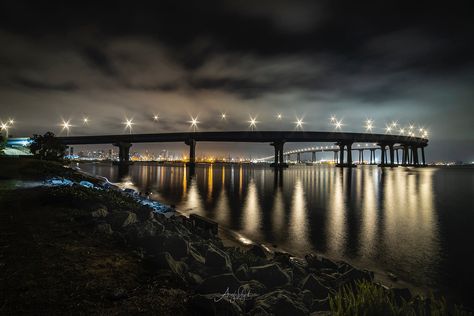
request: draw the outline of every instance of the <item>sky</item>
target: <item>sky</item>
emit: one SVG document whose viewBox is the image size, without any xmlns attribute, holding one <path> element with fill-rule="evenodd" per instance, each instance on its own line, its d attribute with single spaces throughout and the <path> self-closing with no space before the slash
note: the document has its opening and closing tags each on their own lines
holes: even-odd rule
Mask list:
<svg viewBox="0 0 474 316">
<path fill-rule="evenodd" d="M 14 119 L 16 124 L 8 131 L 15 136 L 25 136 L 52 131 L 58 135 L 65 135 L 60 126 L 61 120 L 71 120 L 70 135 L 126 134 L 123 123 L 126 118 L 133 119 L 133 133 L 190 131 L 189 117 L 199 117 L 198 131 L 249 130 L 249 116 L 257 117 L 257 130 L 294 130 L 296 118 L 304 118 L 303 129 L 309 131 L 334 130 L 329 121 L 332 114 L 344 122 L 343 131 L 363 132 L 365 119 L 374 119 L 375 132 L 384 133 L 385 125 L 393 121 L 404 127 L 411 123 L 429 130 L 428 160 L 455 160 L 474 161 L 474 13 L 469 1 L 446 1 L 438 5 L 433 1 L 390 2 L 386 1 L 225 1 L 101 1 L 15 1 L 0 2 L 0 120 Z M 260 144 L 198 144 L 198 148 L 209 153 L 263 155 L 272 154 L 272 147 Z M 136 150 L 147 148 L 158 151 L 164 148 L 177 151 L 186 150 L 184 144 L 133 145 Z M 298 148 L 305 144 L 288 144 L 286 148 Z M 90 118 L 86 126 L 82 121 L 83 117 Z M 279 112 L 283 117 L 281 121 L 275 118 Z M 226 113 L 226 120 L 220 118 L 221 113 Z M 155 123 L 153 115 L 161 118 Z"/>
</svg>

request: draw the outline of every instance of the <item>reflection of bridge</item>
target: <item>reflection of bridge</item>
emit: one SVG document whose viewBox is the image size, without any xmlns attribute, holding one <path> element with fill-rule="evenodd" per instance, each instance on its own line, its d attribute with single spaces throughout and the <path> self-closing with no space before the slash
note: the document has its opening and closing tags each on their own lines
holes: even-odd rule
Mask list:
<svg viewBox="0 0 474 316">
<path fill-rule="evenodd" d="M 282 156 L 286 157 L 286 162 L 290 162 L 292 155 L 295 155 L 296 163 L 302 163 L 301 155 L 307 153 L 312 153 L 310 162 L 315 163 L 317 160 L 317 153 L 326 153 L 331 152 L 333 155 L 332 162 L 338 163 L 340 147 L 336 145 L 308 147 L 284 152 Z M 358 159 L 355 161 L 360 164 L 365 163 L 364 158 L 364 152 L 369 151 L 370 156 L 368 162 L 370 164 L 376 164 L 376 150 L 383 150 L 376 143 L 370 144 L 362 144 L 358 143 L 357 146 L 352 147 L 351 150 L 358 152 Z M 401 164 L 403 155 L 404 146 L 400 145 L 394 145 L 393 148 L 396 161 L 396 165 Z M 408 161 L 404 164 L 413 165 L 413 158 L 412 152 L 409 152 Z M 268 156 L 256 160 L 261 162 L 270 160 L 274 158 L 273 156 Z M 385 160 L 381 165 L 388 165 L 387 158 L 388 156 L 386 152 L 384 156 Z M 424 152 L 422 152 L 422 159 L 421 164 L 425 165 L 424 156 Z"/>
<path fill-rule="evenodd" d="M 280 131 L 239 131 L 235 132 L 194 132 L 116 135 L 58 137 L 65 145 L 106 144 L 112 144 L 119 147 L 119 162 L 126 164 L 129 160 L 129 150 L 133 143 L 183 142 L 190 147 L 189 161 L 192 166 L 195 162 L 195 151 L 197 142 L 247 142 L 270 143 L 275 150 L 273 167 L 285 167 L 283 146 L 286 142 L 328 142 L 336 145 L 339 155 L 339 166 L 353 166 L 352 151 L 358 148 L 352 148 L 353 143 L 375 143 L 381 150 L 381 166 L 390 166 L 395 165 L 395 149 L 402 148 L 402 165 L 425 165 L 424 149 L 429 141 L 423 138 L 395 135 L 330 132 L 281 131 Z M 421 149 L 421 161 L 418 154 Z"/>
</svg>

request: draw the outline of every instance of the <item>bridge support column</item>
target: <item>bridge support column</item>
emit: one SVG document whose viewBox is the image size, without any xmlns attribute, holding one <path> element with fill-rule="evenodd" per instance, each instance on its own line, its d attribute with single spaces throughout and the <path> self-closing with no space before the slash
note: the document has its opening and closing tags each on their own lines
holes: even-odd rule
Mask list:
<svg viewBox="0 0 474 316">
<path fill-rule="evenodd" d="M 272 167 L 279 168 L 283 168 L 288 166 L 284 161 L 284 157 L 283 152 L 284 142 L 275 142 L 270 144 L 272 146 L 274 146 L 275 153 L 274 156 L 274 161 L 271 165 Z M 289 153 L 288 156 L 289 158 Z"/>
<path fill-rule="evenodd" d="M 416 166 L 420 165 L 419 164 L 418 153 L 418 149 L 417 145 L 412 145 L 413 159 L 413 164 Z"/>
<path fill-rule="evenodd" d="M 380 145 L 381 153 L 381 160 L 379 166 L 384 167 L 386 164 L 386 144 L 378 144 Z"/>
<path fill-rule="evenodd" d="M 336 163 L 337 163 L 337 161 L 338 151 L 336 150 L 334 151 L 333 162 Z"/>
<path fill-rule="evenodd" d="M 188 165 L 193 166 L 195 165 L 196 160 L 195 153 L 196 145 L 196 141 L 193 139 L 188 139 L 190 140 L 186 140 L 185 143 L 186 145 L 190 146 L 189 159 Z"/>
<path fill-rule="evenodd" d="M 122 164 L 128 164 L 130 163 L 129 158 L 130 156 L 129 151 L 130 153 L 130 148 L 132 145 L 131 143 L 123 142 L 117 142 L 119 143 L 115 143 L 112 145 L 119 147 L 119 163 Z"/>
<path fill-rule="evenodd" d="M 390 166 L 393 167 L 398 166 L 395 163 L 394 146 L 394 144 L 389 144 L 388 147 L 389 147 L 390 161 Z"/>
<path fill-rule="evenodd" d="M 312 153 L 312 162 L 314 163 L 316 160 L 316 153 L 314 150 Z"/>
<path fill-rule="evenodd" d="M 300 153 L 297 153 L 297 163 L 301 163 L 301 160 Z"/>
<path fill-rule="evenodd" d="M 422 165 L 425 166 L 426 166 L 425 155 L 424 148 L 426 147 L 424 146 L 421 147 L 422 161 Z"/>
<path fill-rule="evenodd" d="M 409 149 L 408 145 L 404 144 L 403 143 L 403 148 L 402 165 L 404 165 L 405 166 L 409 164 Z"/>
<path fill-rule="evenodd" d="M 352 143 L 350 142 L 346 143 L 342 143 L 338 144 L 340 149 L 340 160 L 337 166 L 340 167 L 354 167 L 354 165 L 352 163 L 352 147 L 351 149 Z M 347 160 L 344 164 L 344 147 L 348 148 L 347 149 Z"/>
</svg>

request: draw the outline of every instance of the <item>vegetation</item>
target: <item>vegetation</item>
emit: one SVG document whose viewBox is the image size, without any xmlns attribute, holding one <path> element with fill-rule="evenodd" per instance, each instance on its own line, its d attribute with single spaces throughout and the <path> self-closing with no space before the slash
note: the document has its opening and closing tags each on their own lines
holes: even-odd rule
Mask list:
<svg viewBox="0 0 474 316">
<path fill-rule="evenodd" d="M 330 308 L 334 316 L 347 315 L 363 316 L 380 315 L 394 316 L 397 315 L 434 315 L 472 315 L 456 306 L 450 309 L 443 298 L 437 300 L 433 295 L 428 299 L 417 298 L 407 301 L 402 298 L 396 297 L 392 291 L 388 290 L 377 284 L 366 281 L 358 281 L 354 287 L 349 285 L 345 286 L 334 295 L 330 297 Z"/>
<path fill-rule="evenodd" d="M 42 160 L 47 160 L 58 161 L 62 160 L 66 152 L 67 147 L 59 141 L 52 132 L 48 132 L 43 135 L 34 134 L 32 138 L 32 142 L 29 147 L 31 151 L 35 158 Z"/>
</svg>

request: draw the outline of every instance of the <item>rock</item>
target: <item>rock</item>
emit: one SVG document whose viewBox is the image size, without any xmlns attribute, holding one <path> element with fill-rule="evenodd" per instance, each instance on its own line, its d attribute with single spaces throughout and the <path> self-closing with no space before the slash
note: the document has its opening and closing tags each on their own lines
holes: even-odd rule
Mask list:
<svg viewBox="0 0 474 316">
<path fill-rule="evenodd" d="M 357 270 L 359 269 L 352 268 L 352 269 L 348 271 L 341 275 L 338 279 L 334 281 L 334 285 L 338 288 L 339 288 L 347 284 L 355 284 L 356 281 L 362 281 L 364 280 L 368 281 L 372 281 L 374 277 L 374 276 L 373 272 L 365 270 Z"/>
<path fill-rule="evenodd" d="M 163 245 L 163 251 L 168 252 L 171 254 L 174 259 L 179 259 L 185 257 L 189 254 L 189 249 L 188 242 L 181 237 L 179 236 L 172 235 L 164 240 Z"/>
<path fill-rule="evenodd" d="M 281 252 L 275 252 L 273 260 L 275 262 L 281 263 L 279 264 L 284 267 L 290 266 L 291 259 L 291 255 L 287 253 Z"/>
<path fill-rule="evenodd" d="M 311 308 L 313 304 L 313 295 L 311 291 L 307 290 L 303 290 L 300 294 L 301 297 L 303 302 L 308 309 L 312 309 Z"/>
<path fill-rule="evenodd" d="M 309 268 L 314 269 L 320 270 L 321 269 L 326 269 L 337 270 L 339 267 L 336 263 L 324 257 L 312 254 L 309 254 L 305 256 Z"/>
<path fill-rule="evenodd" d="M 95 209 L 95 210 L 91 212 L 91 216 L 94 218 L 101 218 L 106 217 L 109 213 L 106 207 L 104 206 L 99 206 L 99 207 Z"/>
<path fill-rule="evenodd" d="M 205 265 L 209 267 L 217 268 L 224 271 L 232 271 L 231 260 L 230 262 L 229 256 L 225 252 L 221 250 L 211 246 L 207 250 L 205 257 Z"/>
<path fill-rule="evenodd" d="M 323 311 L 317 311 L 310 314 L 310 316 L 330 316 L 334 315 L 329 311 L 326 311 L 327 310 Z"/>
<path fill-rule="evenodd" d="M 162 224 L 155 221 L 146 220 L 146 221 L 134 223 L 134 224 L 127 227 L 127 232 L 134 237 L 138 239 L 141 239 L 151 237 L 162 234 L 164 230 L 164 226 Z"/>
<path fill-rule="evenodd" d="M 282 290 L 276 290 L 276 291 L 268 293 L 257 298 L 255 302 L 254 309 L 249 313 L 252 315 L 277 315 L 275 316 L 284 315 L 298 316 L 301 315 L 307 315 L 309 312 L 308 308 L 304 305 L 301 299 L 295 294 Z"/>
<path fill-rule="evenodd" d="M 244 314 L 242 308 L 238 305 L 236 301 L 226 299 L 221 296 L 223 295 L 203 295 L 199 294 L 193 296 L 190 300 L 190 304 L 193 311 L 197 312 L 203 315 L 219 315 L 238 316 Z"/>
<path fill-rule="evenodd" d="M 314 299 L 313 302 L 312 306 L 311 311 L 327 311 L 330 309 L 329 298 L 324 298 L 326 299 Z"/>
<path fill-rule="evenodd" d="M 301 283 L 301 287 L 303 290 L 307 290 L 311 291 L 316 298 L 320 299 L 328 297 L 329 292 L 329 288 L 328 288 L 322 284 L 319 280 L 314 274 L 309 274 L 306 278 L 305 277 Z"/>
<path fill-rule="evenodd" d="M 241 287 L 244 292 L 249 294 L 251 297 L 258 296 L 262 295 L 268 292 L 266 286 L 261 283 L 255 280 L 252 280 L 245 282 Z"/>
<path fill-rule="evenodd" d="M 203 278 L 199 275 L 198 274 L 189 272 L 187 275 L 187 279 L 191 284 L 198 285 L 202 283 L 203 282 Z"/>
<path fill-rule="evenodd" d="M 183 262 L 178 261 L 173 259 L 173 258 L 168 252 L 164 252 L 159 254 L 155 257 L 155 263 L 156 261 L 158 267 L 163 269 L 170 270 L 172 271 L 174 275 L 180 278 L 181 280 L 186 281 L 187 277 L 187 272 L 188 268 L 186 264 Z"/>
<path fill-rule="evenodd" d="M 141 207 L 134 211 L 137 216 L 137 220 L 140 221 L 154 220 L 154 213 L 152 209 L 151 208 L 142 206 L 143 207 Z"/>
<path fill-rule="evenodd" d="M 96 227 L 96 232 L 104 234 L 109 234 L 109 235 L 113 234 L 113 231 L 110 224 L 106 223 L 98 223 Z"/>
<path fill-rule="evenodd" d="M 200 264 L 205 264 L 205 259 L 200 252 L 199 248 L 193 243 L 190 243 L 189 246 L 189 259 Z"/>
<path fill-rule="evenodd" d="M 236 277 L 240 280 L 243 281 L 249 280 L 250 278 L 249 268 L 248 268 L 247 264 L 241 264 L 243 265 L 239 266 L 235 272 Z"/>
<path fill-rule="evenodd" d="M 122 228 L 135 223 L 137 222 L 137 219 L 136 214 L 128 211 L 123 211 L 125 212 L 119 212 L 111 214 L 107 217 L 107 219 L 111 225 L 114 230 Z"/>
<path fill-rule="evenodd" d="M 281 268 L 277 263 L 274 263 L 266 265 L 253 267 L 250 268 L 250 274 L 252 278 L 260 282 L 269 288 L 280 286 L 287 284 L 291 281 L 290 276 L 284 271 Z"/>
<path fill-rule="evenodd" d="M 258 257 L 266 259 L 267 257 L 265 249 L 260 245 L 255 244 L 253 245 L 252 245 L 250 249 L 248 249 L 246 253 L 249 254 L 251 254 Z"/>
<path fill-rule="evenodd" d="M 241 284 L 232 272 L 224 274 L 213 276 L 206 279 L 198 286 L 197 291 L 199 293 L 207 294 L 214 293 L 223 294 L 227 291 L 231 293 L 235 293 L 239 288 Z"/>
</svg>

